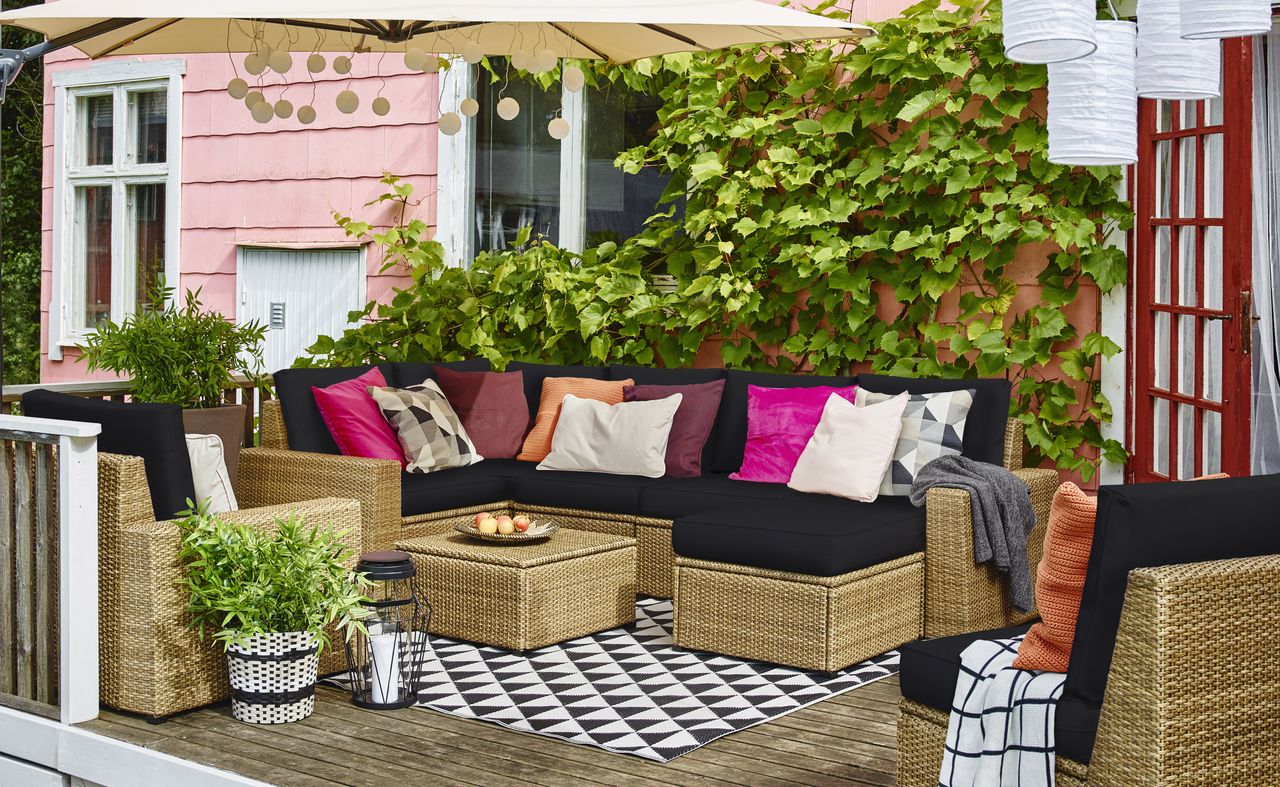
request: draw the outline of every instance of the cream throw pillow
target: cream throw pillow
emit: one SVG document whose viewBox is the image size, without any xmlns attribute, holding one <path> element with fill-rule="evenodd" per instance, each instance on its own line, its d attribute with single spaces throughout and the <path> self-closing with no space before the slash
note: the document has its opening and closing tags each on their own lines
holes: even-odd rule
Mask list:
<svg viewBox="0 0 1280 787">
<path fill-rule="evenodd" d="M 862 502 L 871 502 L 877 499 L 883 479 L 893 457 L 902 426 L 902 416 L 910 396 L 904 393 L 881 403 L 859 407 L 838 395 L 831 395 L 826 402 L 820 422 L 801 455 L 787 485 L 798 491 L 839 496 Z"/>
<path fill-rule="evenodd" d="M 223 441 L 218 435 L 208 434 L 185 434 L 186 444 L 190 461 L 197 504 L 204 500 L 209 499 L 209 512 L 214 514 L 235 511 L 239 508 L 225 462 Z"/>
<path fill-rule="evenodd" d="M 680 393 L 660 400 L 612 404 L 568 395 L 564 398 L 558 422 L 553 435 L 551 452 L 537 466 L 539 470 L 586 471 L 657 478 L 664 475 L 666 467 L 666 451 L 672 423 L 683 397 Z"/>
</svg>

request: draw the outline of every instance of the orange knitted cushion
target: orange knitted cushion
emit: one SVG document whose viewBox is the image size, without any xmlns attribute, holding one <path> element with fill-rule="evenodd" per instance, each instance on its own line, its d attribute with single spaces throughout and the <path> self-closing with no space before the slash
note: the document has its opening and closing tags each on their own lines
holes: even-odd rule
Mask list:
<svg viewBox="0 0 1280 787">
<path fill-rule="evenodd" d="M 523 461 L 541 462 L 551 452 L 552 440 L 564 398 L 570 394 L 582 398 L 596 400 L 611 405 L 624 402 L 624 387 L 635 385 L 633 380 L 609 381 L 581 378 L 549 377 L 544 379 L 535 425 L 526 438 L 520 453 L 516 458 Z"/>
</svg>

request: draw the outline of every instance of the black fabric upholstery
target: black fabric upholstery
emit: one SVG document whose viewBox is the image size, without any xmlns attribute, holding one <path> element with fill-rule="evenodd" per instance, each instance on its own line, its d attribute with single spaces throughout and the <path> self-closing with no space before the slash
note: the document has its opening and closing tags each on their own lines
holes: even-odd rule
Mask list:
<svg viewBox="0 0 1280 787">
<path fill-rule="evenodd" d="M 187 508 L 187 501 L 195 499 L 192 471 L 185 441 L 182 408 L 175 405 L 115 402 L 83 398 L 38 389 L 22 395 L 23 414 L 33 417 L 95 423 L 103 427 L 97 442 L 99 452 L 142 457 L 154 514 L 159 519 L 168 519 Z"/>
<path fill-rule="evenodd" d="M 805 494 L 788 491 L 783 497 L 704 512 L 674 520 L 673 544 L 676 554 L 686 557 L 819 576 L 833 576 L 854 571 L 924 550 L 925 542 L 925 510 L 915 508 L 906 498 L 885 497 L 868 504 L 825 495 Z"/>
<path fill-rule="evenodd" d="M 980 640 L 1006 639 L 1025 633 L 1031 624 L 964 634 L 949 637 L 911 642 L 900 647 L 900 689 L 905 698 L 942 711 L 950 710 L 959 673 L 961 652 L 971 644 Z"/>
<path fill-rule="evenodd" d="M 368 371 L 373 367 L 367 365 L 356 367 L 285 369 L 274 373 L 275 392 L 280 403 L 290 449 L 294 450 L 337 455 L 341 453 L 315 403 L 312 387 L 325 387 L 356 378 Z M 390 367 L 382 367 L 383 375 L 390 381 Z"/>
<path fill-rule="evenodd" d="M 521 371 L 525 392 L 530 414 L 530 426 L 535 423 L 541 395 L 543 380 L 548 377 L 567 377 L 605 380 L 609 380 L 609 367 L 561 366 L 516 361 L 507 365 L 505 371 Z"/>
<path fill-rule="evenodd" d="M 923 394 L 972 389 L 976 390 L 975 400 L 966 420 L 963 442 L 963 454 L 972 459 L 998 465 L 1003 465 L 1004 441 L 1011 399 L 1011 384 L 1008 380 L 996 378 L 978 379 L 916 379 L 869 374 L 864 374 L 857 377 L 858 386 L 872 392 L 896 395 L 900 393 Z"/>
<path fill-rule="evenodd" d="M 649 480 L 642 477 L 583 472 L 539 471 L 536 463 L 514 460 L 487 460 L 479 466 L 488 466 L 485 472 L 506 479 L 510 498 L 518 504 L 576 509 L 609 513 L 636 515 L 640 509 L 640 491 Z"/>
<path fill-rule="evenodd" d="M 425 474 L 402 473 L 401 490 L 401 517 L 408 517 L 448 510 L 505 501 L 508 497 L 507 482 L 504 478 L 484 473 L 485 462 L 476 465 L 439 471 Z"/>
<path fill-rule="evenodd" d="M 488 360 L 483 358 L 477 358 L 460 361 L 446 362 L 435 364 L 431 363 L 401 362 L 390 364 L 389 368 L 388 383 L 393 387 L 403 388 L 420 385 L 426 380 L 436 380 L 433 366 L 440 366 L 457 371 L 470 372 L 480 372 L 491 371 L 492 367 Z"/>
<path fill-rule="evenodd" d="M 1280 530 L 1275 523 L 1280 500 L 1280 474 L 1245 478 L 1105 487 L 1100 490 L 1097 518 L 1067 679 L 1060 704 L 1057 727 L 1059 752 L 1088 763 L 1112 659 L 1129 572 L 1135 568 L 1280 554 Z"/>
<path fill-rule="evenodd" d="M 611 365 L 609 369 L 609 379 L 614 380 L 632 379 L 638 385 L 685 385 L 700 384 L 725 379 L 727 375 L 727 370 L 720 368 L 656 368 L 622 365 Z"/>
<path fill-rule="evenodd" d="M 730 370 L 727 375 L 725 388 L 718 415 L 716 432 L 713 436 L 715 448 L 710 462 L 704 461 L 704 472 L 733 473 L 740 469 L 746 444 L 747 420 L 748 385 L 777 388 L 793 388 L 827 386 L 846 387 L 855 384 L 855 377 L 827 377 Z"/>
<path fill-rule="evenodd" d="M 789 489 L 784 485 L 731 480 L 724 474 L 705 474 L 698 477 L 683 478 L 667 477 L 649 480 L 640 493 L 640 513 L 647 517 L 675 520 L 689 515 L 720 508 L 743 505 L 754 501 L 773 499 L 786 495 Z"/>
</svg>

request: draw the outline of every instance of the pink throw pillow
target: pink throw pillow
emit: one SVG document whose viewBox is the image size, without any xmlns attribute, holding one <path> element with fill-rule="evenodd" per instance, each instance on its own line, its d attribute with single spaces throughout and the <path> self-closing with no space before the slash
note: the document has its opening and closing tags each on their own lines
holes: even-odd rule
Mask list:
<svg viewBox="0 0 1280 787">
<path fill-rule="evenodd" d="M 406 466 L 405 456 L 396 434 L 369 393 L 368 387 L 387 387 L 387 382 L 379 369 L 375 368 L 356 378 L 323 388 L 311 387 L 320 414 L 343 455 L 380 459 L 393 459 Z"/>
<path fill-rule="evenodd" d="M 852 403 L 855 399 L 857 386 L 841 387 L 826 386 L 797 388 L 771 388 L 749 385 L 747 413 L 748 426 L 745 452 L 740 470 L 730 475 L 733 480 L 787 484 L 801 455 L 821 420 L 826 401 L 834 393 Z"/>
</svg>

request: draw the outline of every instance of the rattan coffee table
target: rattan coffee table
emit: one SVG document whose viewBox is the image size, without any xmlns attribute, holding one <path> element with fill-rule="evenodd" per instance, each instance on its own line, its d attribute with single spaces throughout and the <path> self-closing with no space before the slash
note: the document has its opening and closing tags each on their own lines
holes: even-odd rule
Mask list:
<svg viewBox="0 0 1280 787">
<path fill-rule="evenodd" d="M 433 604 L 431 633 L 519 651 L 527 651 L 631 623 L 635 618 L 636 578 L 636 542 L 633 538 L 563 528 L 545 542 L 511 545 L 479 541 L 454 532 L 400 541 L 396 548 L 409 553 L 417 570 L 418 591 Z"/>
</svg>

